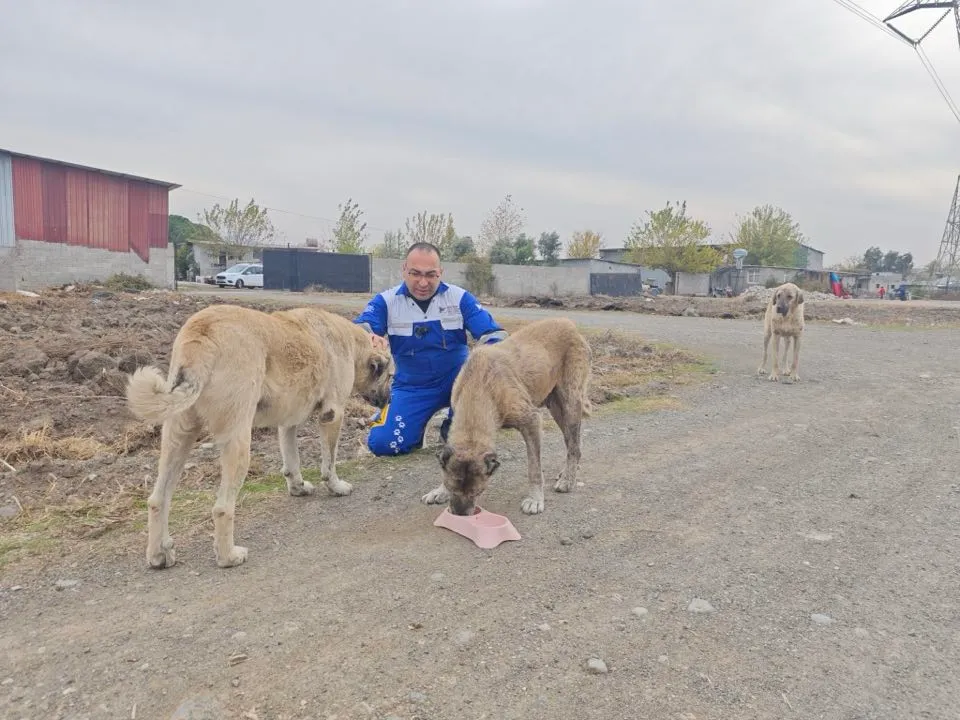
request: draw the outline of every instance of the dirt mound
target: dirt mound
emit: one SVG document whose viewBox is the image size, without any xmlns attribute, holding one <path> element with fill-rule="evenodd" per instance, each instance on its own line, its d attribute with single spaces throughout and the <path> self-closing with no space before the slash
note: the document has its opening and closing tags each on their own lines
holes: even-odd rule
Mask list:
<svg viewBox="0 0 960 720">
<path fill-rule="evenodd" d="M 740 298 L 746 301 L 758 301 L 765 304 L 771 301 L 776 288 L 768 288 L 760 286 L 751 286 L 741 294 Z M 805 290 L 804 295 L 805 301 L 817 302 L 818 301 L 837 301 L 842 299 L 834 295 L 818 291 Z"/>
</svg>

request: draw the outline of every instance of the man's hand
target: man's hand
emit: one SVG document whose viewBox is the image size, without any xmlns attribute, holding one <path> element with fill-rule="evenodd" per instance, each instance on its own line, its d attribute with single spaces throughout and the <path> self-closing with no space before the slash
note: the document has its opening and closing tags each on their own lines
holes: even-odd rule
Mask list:
<svg viewBox="0 0 960 720">
<path fill-rule="evenodd" d="M 372 348 L 380 350 L 389 351 L 389 342 L 384 338 L 374 333 L 370 333 L 370 337 Z"/>
</svg>

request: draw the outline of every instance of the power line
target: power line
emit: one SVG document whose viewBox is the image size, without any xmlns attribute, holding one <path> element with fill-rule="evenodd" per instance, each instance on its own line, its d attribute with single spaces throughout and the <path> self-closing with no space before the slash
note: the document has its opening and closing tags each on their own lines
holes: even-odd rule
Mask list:
<svg viewBox="0 0 960 720">
<path fill-rule="evenodd" d="M 953 100 L 949 92 L 933 66 L 932 63 L 919 43 L 914 48 L 924 67 L 936 85 L 938 90 L 956 119 L 960 122 L 960 109 Z"/>
<path fill-rule="evenodd" d="M 873 15 L 852 0 L 833 0 L 839 5 L 845 9 L 869 23 L 869 24 L 882 31 L 894 39 L 911 46 L 912 42 L 885 24 L 877 17 Z"/>
<path fill-rule="evenodd" d="M 865 9 L 852 0 L 833 0 L 842 7 L 898 41 L 913 48 L 924 68 L 933 81 L 939 93 L 956 119 L 960 122 L 960 109 L 953 99 L 929 58 L 921 46 L 921 42 L 950 14 L 950 9 L 936 21 L 919 39 L 915 40 L 905 35 Z M 892 18 L 902 16 L 914 9 L 921 9 L 918 7 L 907 9 L 910 3 L 906 3 L 887 18 L 888 22 Z M 960 16 L 958 16 L 958 31 L 960 31 Z"/>
</svg>

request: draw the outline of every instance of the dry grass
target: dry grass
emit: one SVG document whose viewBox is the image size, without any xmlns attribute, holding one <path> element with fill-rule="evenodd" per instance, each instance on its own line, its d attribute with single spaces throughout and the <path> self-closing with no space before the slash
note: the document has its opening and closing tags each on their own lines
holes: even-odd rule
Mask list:
<svg viewBox="0 0 960 720">
<path fill-rule="evenodd" d="M 129 425 L 115 442 L 107 444 L 95 437 L 96 431 L 92 426 L 85 434 L 57 437 L 49 422 L 45 420 L 38 428 L 30 429 L 23 428 L 13 436 L 0 440 L 0 456 L 7 465 L 15 466 L 19 463 L 37 460 L 61 460 L 86 461 L 103 454 L 124 456 L 132 454 L 142 449 L 155 447 L 160 438 L 160 428 L 141 423 Z"/>
<path fill-rule="evenodd" d="M 25 461 L 44 459 L 88 460 L 101 453 L 109 452 L 110 448 L 94 437 L 91 429 L 90 435 L 63 437 L 56 437 L 49 424 L 45 423 L 40 427 L 32 430 L 22 430 L 16 436 L 0 441 L 0 455 L 6 463 L 14 464 Z"/>
</svg>

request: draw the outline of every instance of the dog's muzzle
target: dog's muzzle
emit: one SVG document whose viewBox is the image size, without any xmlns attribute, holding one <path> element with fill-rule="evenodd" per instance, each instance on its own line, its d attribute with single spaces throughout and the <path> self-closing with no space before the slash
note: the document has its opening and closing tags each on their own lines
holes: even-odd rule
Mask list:
<svg viewBox="0 0 960 720">
<path fill-rule="evenodd" d="M 452 514 L 460 516 L 469 516 L 474 513 L 475 505 L 473 499 L 459 497 L 455 495 L 451 494 L 449 502 L 449 509 Z"/>
<path fill-rule="evenodd" d="M 782 315 L 785 316 L 788 314 L 789 308 L 785 305 L 777 305 L 777 310 L 776 308 L 777 313 Z"/>
</svg>

